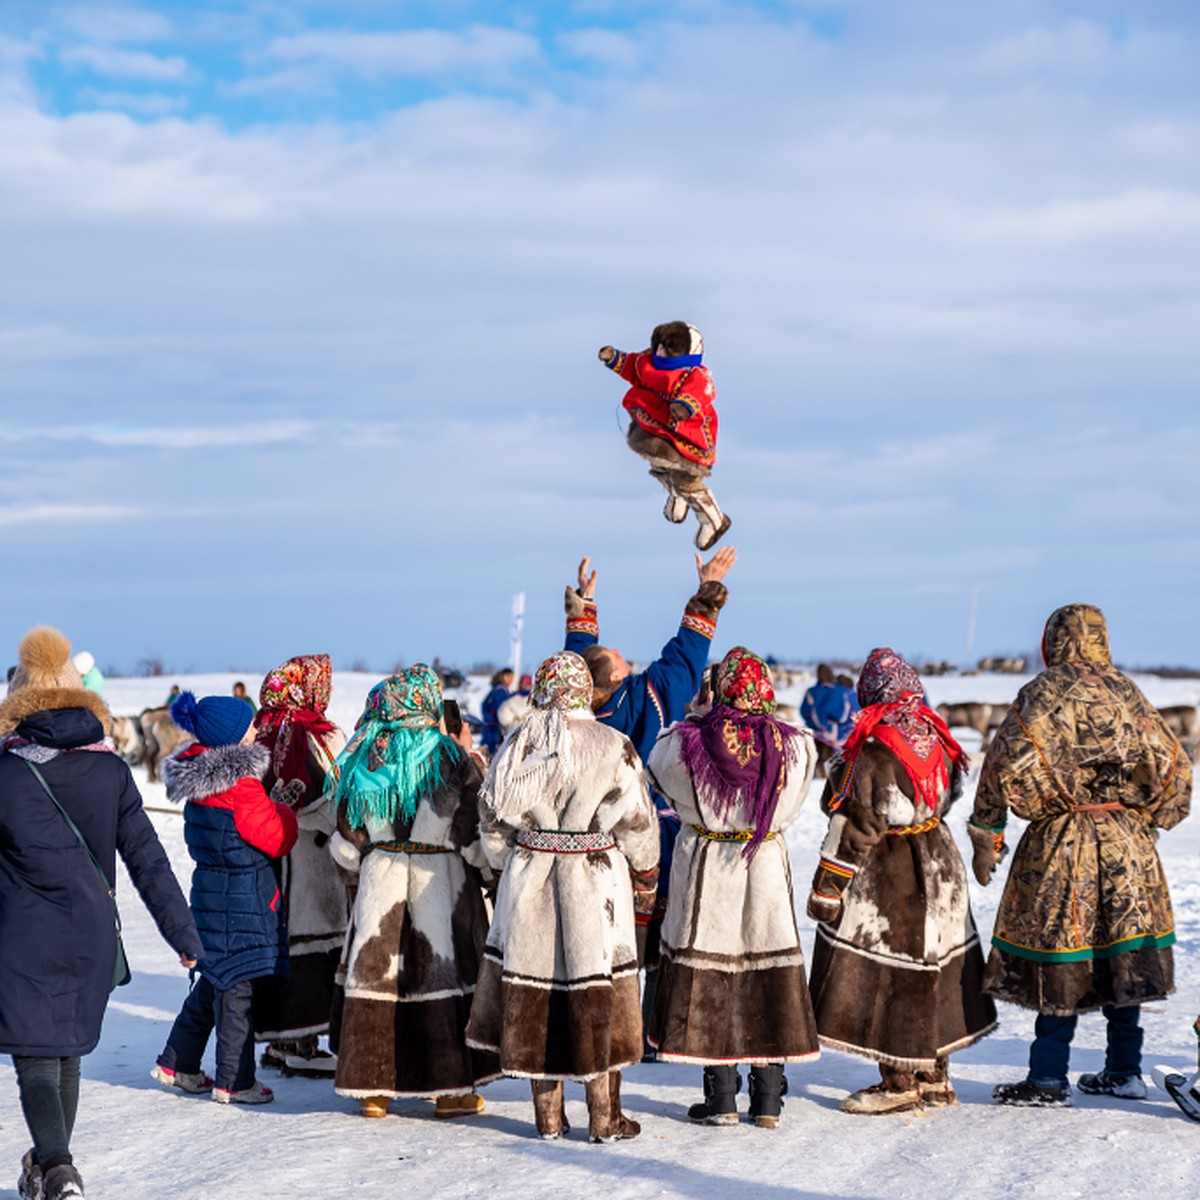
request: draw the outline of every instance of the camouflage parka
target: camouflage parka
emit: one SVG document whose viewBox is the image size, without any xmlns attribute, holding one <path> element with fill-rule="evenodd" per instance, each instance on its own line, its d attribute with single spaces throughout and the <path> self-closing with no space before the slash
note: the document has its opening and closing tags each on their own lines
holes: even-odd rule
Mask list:
<svg viewBox="0 0 1200 1200">
<path fill-rule="evenodd" d="M 1052 1015 L 1069 1015 L 1109 1005 L 1132 1005 L 1161 998 L 1174 989 L 1171 945 L 1176 940 L 1169 890 L 1156 847 L 1157 829 L 1169 829 L 1188 815 L 1193 767 L 1160 715 L 1134 683 L 1112 665 L 1104 616 L 1094 606 L 1077 604 L 1058 609 L 1048 620 L 1042 647 L 1047 668 L 1022 689 L 986 755 L 976 795 L 972 825 L 1002 835 L 1009 810 L 1029 823 L 1017 846 L 995 923 L 984 986 L 995 997 Z"/>
</svg>

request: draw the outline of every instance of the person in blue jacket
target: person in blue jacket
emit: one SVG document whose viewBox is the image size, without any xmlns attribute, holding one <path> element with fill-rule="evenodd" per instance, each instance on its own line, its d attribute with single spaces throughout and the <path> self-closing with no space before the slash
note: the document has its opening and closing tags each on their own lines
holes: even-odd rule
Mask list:
<svg viewBox="0 0 1200 1200">
<path fill-rule="evenodd" d="M 510 690 L 514 677 L 514 671 L 510 668 L 504 668 L 494 674 L 491 681 L 491 687 L 481 704 L 481 714 L 483 725 L 481 740 L 489 754 L 494 754 L 504 736 L 498 718 L 499 707 L 513 694 Z"/>
<path fill-rule="evenodd" d="M 805 692 L 800 707 L 800 717 L 815 736 L 818 753 L 818 775 L 824 775 L 824 764 L 840 749 L 844 737 L 852 727 L 851 709 L 845 690 L 837 685 L 834 671 L 828 664 L 818 664 L 816 684 Z"/>
<path fill-rule="evenodd" d="M 719 612 L 728 598 L 723 579 L 736 561 L 736 549 L 724 546 L 706 564 L 698 552 L 695 557 L 700 586 L 687 604 L 677 633 L 665 644 L 659 657 L 643 671 L 634 673 L 618 648 L 600 645 L 595 591 L 597 572 L 590 569 L 590 558 L 585 556 L 579 564 L 577 586 L 566 588 L 565 603 L 567 614 L 565 649 L 582 655 L 594 680 L 593 708 L 597 720 L 628 736 L 644 765 L 661 731 L 685 716 L 688 704 L 697 696 L 708 660 Z M 657 977 L 659 931 L 666 908 L 671 858 L 680 818 L 663 798 L 650 788 L 659 817 L 661 853 L 654 913 L 637 915 L 640 954 L 646 971 L 642 1014 L 648 1015 L 654 1000 Z M 652 1062 L 656 1054 L 647 1042 L 645 1059 Z"/>
<path fill-rule="evenodd" d="M 203 948 L 188 908 L 126 763 L 115 753 L 110 739 L 111 715 L 100 696 L 86 689 L 70 655 L 70 643 L 59 630 L 39 626 L 22 639 L 18 666 L 0 709 L 0 1051 L 13 1056 L 23 1112 L 34 1146 L 23 1158 L 18 1195 L 56 1200 L 82 1195 L 82 1181 L 71 1157 L 70 1141 L 77 1114 L 81 1059 L 96 1047 L 118 959 L 114 906 L 99 871 L 114 884 L 117 853 L 162 934 L 185 967 L 194 968 Z M 53 801 L 31 768 L 35 768 L 55 797 Z M 55 800 L 80 832 L 77 837 Z"/>
<path fill-rule="evenodd" d="M 298 837 L 298 820 L 290 805 L 267 794 L 262 781 L 271 763 L 267 748 L 254 745 L 253 710 L 239 698 L 213 695 L 198 700 L 186 690 L 170 708 L 173 721 L 197 739 L 164 762 L 163 775 L 169 801 L 184 802 L 185 839 L 195 866 L 192 879 L 191 906 L 204 948 L 199 964 L 200 978 L 186 999 L 150 1075 L 160 1083 L 191 1093 L 210 1092 L 219 1103 L 261 1104 L 273 1100 L 273 1091 L 255 1079 L 254 1042 L 251 1009 L 254 979 L 290 975 L 285 909 L 274 862 L 291 851 Z M 201 1059 L 214 1028 L 216 1032 L 216 1080 L 201 1072 Z M 280 782 L 278 795 L 286 796 L 288 786 Z"/>
</svg>

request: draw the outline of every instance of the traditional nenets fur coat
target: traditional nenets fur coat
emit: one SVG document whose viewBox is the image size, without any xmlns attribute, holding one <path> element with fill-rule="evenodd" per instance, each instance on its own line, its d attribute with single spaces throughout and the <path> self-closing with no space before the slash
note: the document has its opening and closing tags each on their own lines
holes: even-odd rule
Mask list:
<svg viewBox="0 0 1200 1200">
<path fill-rule="evenodd" d="M 542 664 L 535 678 L 531 712 L 500 748 L 481 790 L 482 837 L 489 861 L 502 875 L 468 1032 L 470 1045 L 498 1053 L 504 1073 L 534 1080 L 535 1114 L 543 1136 L 556 1136 L 563 1131 L 561 1080 L 587 1081 L 590 1133 L 598 1140 L 637 1134 L 637 1125 L 620 1114 L 619 1069 L 641 1060 L 642 1038 L 634 917 L 635 895 L 643 907 L 653 906 L 659 848 L 657 821 L 636 751 L 626 737 L 598 723 L 591 712 L 592 681 L 580 656 L 564 650 Z"/>
<path fill-rule="evenodd" d="M 495 1059 L 467 1047 L 464 1036 L 488 925 L 481 887 L 485 862 L 479 838 L 478 795 L 480 772 L 473 759 L 438 729 L 442 693 L 433 670 L 419 664 L 373 688 L 353 738 L 339 759 L 338 826 L 331 845 L 336 863 L 358 877 L 357 890 L 340 971 L 344 992 L 337 1032 L 335 1091 L 349 1097 L 447 1096 L 465 1093 L 498 1074 Z"/>
<path fill-rule="evenodd" d="M 324 715 L 331 695 L 332 667 L 328 654 L 297 656 L 267 674 L 260 691 L 260 705 L 255 720 L 258 744 L 267 749 L 272 759 L 263 785 L 297 813 L 299 832 L 297 843 L 281 863 L 281 886 L 288 911 L 288 945 L 292 971 L 290 981 L 274 977 L 255 983 L 254 1020 L 257 1039 L 277 1042 L 307 1039 L 291 1049 L 309 1048 L 306 1054 L 280 1064 L 293 1070 L 333 1063 L 312 1056 L 313 1036 L 328 1031 L 334 995 L 334 981 L 349 917 L 348 891 L 327 848 L 336 821 L 335 789 L 325 790 L 334 762 L 345 744 L 345 735 Z"/>
<path fill-rule="evenodd" d="M 1046 624 L 1043 646 L 1046 669 L 1022 689 L 984 758 L 970 830 L 976 848 L 975 871 L 985 883 L 999 858 L 1008 811 L 1029 822 L 1017 846 L 996 917 L 985 985 L 993 996 L 1049 1015 L 1068 1016 L 1110 1005 L 1121 1007 L 1160 999 L 1173 990 L 1174 920 L 1165 876 L 1156 848 L 1156 829 L 1170 829 L 1189 813 L 1193 767 L 1160 715 L 1133 683 L 1112 665 L 1105 621 L 1098 608 L 1077 603 L 1057 610 Z"/>
<path fill-rule="evenodd" d="M 649 768 L 656 785 L 678 811 L 682 825 L 675 848 L 668 906 L 663 925 L 660 976 L 649 1035 L 661 1059 L 702 1064 L 799 1062 L 817 1058 L 819 1048 L 793 903 L 788 847 L 782 833 L 793 823 L 806 797 L 817 759 L 812 736 L 770 716 L 775 700 L 764 664 L 739 646 L 727 655 L 718 673 L 717 702 L 705 717 L 678 723 L 661 735 L 650 757 Z"/>
<path fill-rule="evenodd" d="M 852 1112 L 899 1111 L 926 1103 L 952 1103 L 946 1056 L 987 1035 L 996 1025 L 994 1004 L 982 992 L 983 954 L 971 912 L 964 864 L 943 819 L 960 792 L 967 759 L 940 718 L 925 705 L 919 676 L 903 659 L 886 648 L 873 651 L 861 673 L 857 692 L 864 709 L 839 759 L 833 759 L 821 806 L 831 819 L 807 908 L 818 922 L 810 984 L 822 1045 L 872 1058 L 880 1064 L 883 1084 L 848 1098 L 842 1107 Z"/>
</svg>

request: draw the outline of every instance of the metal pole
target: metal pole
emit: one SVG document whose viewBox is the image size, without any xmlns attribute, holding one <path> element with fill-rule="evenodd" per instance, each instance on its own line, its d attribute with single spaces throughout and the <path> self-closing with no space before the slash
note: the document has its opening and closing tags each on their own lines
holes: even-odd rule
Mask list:
<svg viewBox="0 0 1200 1200">
<path fill-rule="evenodd" d="M 519 682 L 521 665 L 523 631 L 526 595 L 523 591 L 513 596 L 512 613 L 512 618 L 510 630 L 510 659 L 516 682 Z"/>
</svg>

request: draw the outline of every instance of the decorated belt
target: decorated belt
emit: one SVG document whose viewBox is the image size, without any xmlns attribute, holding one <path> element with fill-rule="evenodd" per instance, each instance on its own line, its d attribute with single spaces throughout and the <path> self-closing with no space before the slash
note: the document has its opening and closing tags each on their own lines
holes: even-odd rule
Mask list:
<svg viewBox="0 0 1200 1200">
<path fill-rule="evenodd" d="M 530 850 L 562 854 L 596 853 L 614 849 L 616 844 L 610 832 L 579 832 L 537 829 L 520 829 L 516 839 L 518 845 Z"/>
<path fill-rule="evenodd" d="M 442 845 L 411 841 L 381 841 L 372 843 L 367 850 L 382 850 L 394 853 L 423 854 L 451 853 L 451 849 Z"/>
<path fill-rule="evenodd" d="M 751 829 L 737 830 L 711 830 L 699 825 L 692 824 L 692 828 L 702 840 L 720 842 L 749 843 L 755 837 L 755 830 Z M 770 840 L 778 836 L 778 831 L 770 831 L 763 835 L 763 840 Z"/>
<path fill-rule="evenodd" d="M 1106 803 L 1095 803 L 1071 805 L 1070 812 L 1104 812 L 1120 810 L 1126 806 L 1120 802 L 1108 802 Z"/>
<path fill-rule="evenodd" d="M 940 824 L 940 816 L 934 815 L 920 823 L 897 827 L 889 827 L 885 830 L 888 836 L 905 836 L 923 833 L 933 829 Z"/>
</svg>

